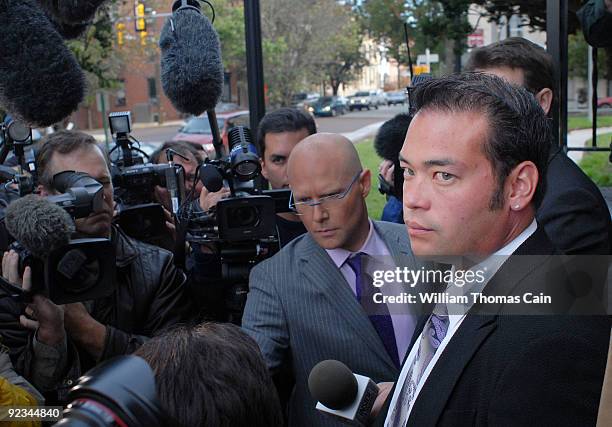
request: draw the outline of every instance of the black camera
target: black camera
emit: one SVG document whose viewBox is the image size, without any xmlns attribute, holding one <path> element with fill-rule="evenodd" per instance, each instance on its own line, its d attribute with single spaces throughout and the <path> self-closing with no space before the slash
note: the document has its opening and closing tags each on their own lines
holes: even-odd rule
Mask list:
<svg viewBox="0 0 612 427">
<path fill-rule="evenodd" d="M 29 146 L 33 143 L 32 130 L 28 125 L 16 120 L 9 120 L 0 124 L 0 137 L 1 141 L 0 156 L 0 182 L 4 184 L 3 189 L 8 193 L 16 194 L 20 197 L 33 192 L 36 184 L 36 169 L 33 160 L 32 150 L 25 151 L 25 148 Z M 4 165 L 8 155 L 12 150 L 14 154 L 20 170 L 16 170 L 8 166 Z"/>
<path fill-rule="evenodd" d="M 53 189 L 62 194 L 48 196 L 47 199 L 61 207 L 74 218 L 83 218 L 88 216 L 92 213 L 104 211 L 104 198 L 103 185 L 99 182 L 84 172 L 64 171 L 53 176 Z"/>
<path fill-rule="evenodd" d="M 71 239 L 68 244 L 52 251 L 44 258 L 35 257 L 17 241 L 12 243 L 9 248 L 16 251 L 19 256 L 19 273 L 21 277 L 27 265 L 32 269 L 32 283 L 33 287 L 29 294 L 43 294 L 57 305 L 98 299 L 111 295 L 115 288 L 115 248 L 110 239 L 98 238 Z M 26 294 L 20 292 L 21 296 L 27 298 Z"/>
<path fill-rule="evenodd" d="M 78 384 L 68 393 L 68 398 L 71 402 L 63 412 L 63 418 L 54 426 L 67 427 L 111 427 L 115 426 L 138 427 L 160 427 L 167 424 L 164 420 L 164 416 L 156 392 L 155 378 L 153 372 L 145 360 L 137 356 L 130 355 L 116 357 L 92 369 L 79 379 Z"/>
<path fill-rule="evenodd" d="M 131 123 L 129 112 L 118 112 L 109 114 L 109 120 L 111 131 L 115 137 L 116 144 L 109 154 L 113 164 L 111 168 L 112 177 L 119 214 L 117 221 L 119 225 L 129 236 L 142 240 L 152 240 L 164 234 L 166 220 L 162 206 L 153 197 L 155 187 L 160 186 L 168 189 L 171 198 L 173 214 L 177 212 L 185 197 L 184 171 L 182 167 L 171 162 L 164 164 L 155 164 L 147 163 L 148 155 L 138 148 L 138 142 L 130 135 Z"/>
</svg>

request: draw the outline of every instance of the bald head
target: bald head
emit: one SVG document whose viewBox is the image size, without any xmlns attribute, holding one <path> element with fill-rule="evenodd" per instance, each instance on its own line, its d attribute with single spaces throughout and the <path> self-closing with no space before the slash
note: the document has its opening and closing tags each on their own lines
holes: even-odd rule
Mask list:
<svg viewBox="0 0 612 427">
<path fill-rule="evenodd" d="M 291 181 L 291 175 L 300 174 L 302 168 L 312 170 L 313 166 L 317 166 L 325 169 L 331 168 L 340 172 L 340 176 L 344 176 L 351 177 L 361 170 L 362 166 L 357 152 L 352 142 L 348 139 L 340 134 L 327 133 L 318 133 L 309 136 L 296 145 L 290 156 L 288 163 L 288 171 L 289 181 Z"/>
</svg>

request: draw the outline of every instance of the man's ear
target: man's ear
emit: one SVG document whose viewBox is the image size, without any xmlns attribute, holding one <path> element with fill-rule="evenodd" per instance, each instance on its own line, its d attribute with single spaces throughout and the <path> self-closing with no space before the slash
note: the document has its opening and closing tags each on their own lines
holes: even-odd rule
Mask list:
<svg viewBox="0 0 612 427">
<path fill-rule="evenodd" d="M 512 171 L 509 176 L 510 191 L 508 196 L 509 208 L 515 211 L 519 211 L 530 205 L 533 200 L 538 183 L 539 177 L 539 172 L 533 162 L 529 161 L 524 161 L 517 165 Z"/>
<path fill-rule="evenodd" d="M 549 88 L 544 88 L 535 95 L 538 102 L 544 111 L 547 116 L 552 106 L 553 96 L 553 91 Z"/>
<path fill-rule="evenodd" d="M 50 194 L 40 183 L 37 187 L 37 192 L 41 195 L 39 196 L 46 197 L 50 195 Z"/>
<path fill-rule="evenodd" d="M 362 173 L 360 178 L 358 180 L 360 184 L 361 188 L 360 188 L 362 195 L 363 198 L 365 199 L 369 193 L 371 188 L 371 173 L 369 169 L 365 169 Z"/>
</svg>

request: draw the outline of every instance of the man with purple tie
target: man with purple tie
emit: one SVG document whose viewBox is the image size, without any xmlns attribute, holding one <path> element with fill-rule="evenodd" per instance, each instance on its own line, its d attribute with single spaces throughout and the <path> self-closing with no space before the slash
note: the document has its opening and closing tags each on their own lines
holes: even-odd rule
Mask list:
<svg viewBox="0 0 612 427">
<path fill-rule="evenodd" d="M 399 287 L 373 285 L 377 272 L 391 270 L 399 266 L 417 270 L 424 266 L 412 254 L 405 229 L 402 225 L 373 221 L 368 216 L 365 199 L 370 189 L 371 175 L 369 170 L 363 169 L 353 144 L 341 135 L 320 133 L 305 138 L 292 151 L 288 165 L 288 176 L 292 194 L 290 204 L 309 232 L 294 240 L 273 257 L 259 264 L 252 270 L 249 283 L 250 289 L 243 318 L 243 328 L 257 341 L 272 374 L 277 374 L 287 363 L 292 367 L 295 384 L 289 401 L 288 422 L 290 426 L 340 426 L 340 422 L 317 412 L 307 387 L 307 379 L 312 368 L 322 360 L 335 359 L 345 363 L 356 373 L 367 376 L 378 382 L 394 380 L 399 373 L 399 366 L 408 350 L 417 320 L 414 308 L 408 305 L 380 303 L 380 298 L 398 293 Z"/>
</svg>

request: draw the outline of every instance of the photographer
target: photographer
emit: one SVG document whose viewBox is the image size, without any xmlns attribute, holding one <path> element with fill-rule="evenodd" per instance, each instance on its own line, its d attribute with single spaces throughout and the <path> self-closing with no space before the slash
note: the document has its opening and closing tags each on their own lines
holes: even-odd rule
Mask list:
<svg viewBox="0 0 612 427">
<path fill-rule="evenodd" d="M 175 268 L 169 252 L 129 238 L 118 228 L 112 225 L 113 211 L 113 189 L 107 159 L 93 137 L 77 131 L 60 131 L 45 138 L 37 157 L 41 197 L 57 193 L 52 187 L 53 175 L 68 170 L 87 173 L 103 185 L 105 209 L 75 221 L 77 236 L 110 238 L 116 252 L 116 288 L 110 296 L 96 300 L 58 306 L 42 295 L 35 295 L 20 319 L 21 325 L 33 331 L 17 360 L 16 367 L 42 391 L 61 401 L 76 378 L 99 362 L 117 355 L 131 353 L 157 331 L 185 320 L 190 311 L 188 301 L 184 295 L 184 274 Z M 2 275 L 12 283 L 22 283 L 18 271 L 18 256 L 12 251 L 3 257 Z M 23 278 L 23 288 L 29 288 L 29 275 L 27 268 Z"/>
<path fill-rule="evenodd" d="M 293 108 L 283 108 L 266 114 L 259 124 L 257 138 L 260 149 L 260 161 L 263 177 L 267 179 L 272 189 L 281 189 L 288 188 L 288 181 L 286 169 L 289 156 L 298 142 L 310 135 L 316 133 L 316 125 L 312 117 L 301 111 Z M 225 285 L 221 281 L 221 266 L 218 255 L 214 254 L 214 249 L 203 245 L 193 245 L 191 260 L 193 268 L 189 272 L 189 286 L 198 301 L 204 300 L 212 306 L 201 310 L 204 318 L 219 319 L 223 314 L 223 304 L 219 302 Z M 292 212 L 276 214 L 276 228 L 281 248 L 300 235 L 304 234 L 306 230 L 299 217 Z M 230 192 L 228 188 L 224 188 L 217 192 L 211 193 L 204 187 L 200 193 L 199 206 L 200 210 L 207 211 L 216 205 L 218 201 L 229 196 Z"/>
</svg>

